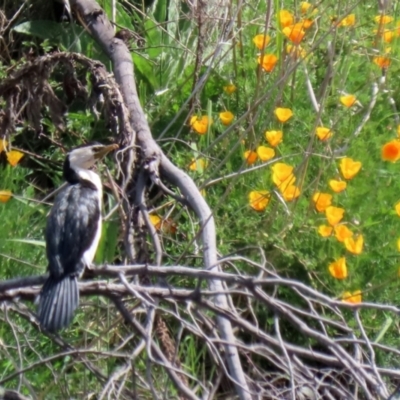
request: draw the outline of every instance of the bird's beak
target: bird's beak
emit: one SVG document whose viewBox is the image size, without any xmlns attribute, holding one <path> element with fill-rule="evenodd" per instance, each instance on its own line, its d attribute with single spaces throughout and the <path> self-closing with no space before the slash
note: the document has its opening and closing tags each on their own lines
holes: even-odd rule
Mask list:
<svg viewBox="0 0 400 400">
<path fill-rule="evenodd" d="M 107 146 L 102 147 L 95 151 L 95 152 L 94 156 L 95 160 L 100 160 L 104 157 L 110 152 L 119 148 L 120 147 L 116 144 L 112 144 Z"/>
</svg>

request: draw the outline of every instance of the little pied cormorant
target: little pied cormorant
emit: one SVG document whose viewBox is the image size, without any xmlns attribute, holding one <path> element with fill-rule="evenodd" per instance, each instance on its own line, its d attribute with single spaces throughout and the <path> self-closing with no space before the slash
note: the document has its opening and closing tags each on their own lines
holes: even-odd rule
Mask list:
<svg viewBox="0 0 400 400">
<path fill-rule="evenodd" d="M 55 332 L 69 325 L 79 302 L 79 295 L 77 279 L 82 273 L 85 267 L 90 267 L 98 245 L 101 234 L 101 210 L 102 188 L 100 177 L 91 169 L 96 161 L 102 159 L 107 153 L 119 147 L 115 145 L 104 146 L 100 144 L 90 144 L 73 149 L 67 156 L 64 163 L 63 176 L 67 183 L 66 187 L 57 195 L 47 220 L 47 224 L 45 234 L 49 276 L 41 291 L 39 303 L 39 320 L 42 327 L 51 332 Z"/>
</svg>

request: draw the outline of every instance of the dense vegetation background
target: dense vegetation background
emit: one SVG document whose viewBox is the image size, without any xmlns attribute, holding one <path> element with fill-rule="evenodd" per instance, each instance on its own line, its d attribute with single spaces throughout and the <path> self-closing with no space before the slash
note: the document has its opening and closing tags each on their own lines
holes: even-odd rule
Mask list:
<svg viewBox="0 0 400 400">
<path fill-rule="evenodd" d="M 163 189 L 148 181 L 144 204 L 158 240 L 145 224 L 132 234 L 137 256 L 127 255 L 126 243 L 134 216 L 127 218 L 121 203 L 132 198 L 124 184 L 123 150 L 100 167 L 105 187 L 103 236 L 96 258 L 96 265 L 156 265 L 127 282 L 123 294 L 117 275 L 88 276 L 80 309 L 71 327 L 57 335 L 41 333 L 34 316 L 38 286 L 0 291 L 0 385 L 34 399 L 217 398 L 246 397 L 232 382 L 215 316 L 225 316 L 233 325 L 240 358 L 253 398 L 274 399 L 391 399 L 400 384 L 398 340 L 399 335 L 400 227 L 400 96 L 398 78 L 400 71 L 400 11 L 397 4 L 349 0 L 344 2 L 253 1 L 248 3 L 224 0 L 189 2 L 155 0 L 150 3 L 99 1 L 100 6 L 114 25 L 117 39 L 122 39 L 131 51 L 139 97 L 154 139 L 173 163 L 192 177 L 212 210 L 216 225 L 221 280 L 229 296 L 229 310 L 216 307 L 202 270 L 204 263 L 198 220 L 172 184 Z M 98 71 L 104 66 L 110 73 L 109 87 L 114 90 L 110 61 L 75 12 L 68 14 L 61 3 L 8 1 L 0 10 L 0 276 L 2 280 L 44 274 L 46 267 L 43 232 L 52 197 L 48 195 L 62 184 L 62 162 L 69 148 L 93 140 L 107 143 L 119 140 L 120 122 L 115 97 L 108 97 Z M 113 300 L 122 293 L 124 307 L 143 330 L 135 330 Z M 175 368 L 178 377 L 175 381 L 167 371 Z M 144 163 L 138 150 L 135 166 Z"/>
</svg>

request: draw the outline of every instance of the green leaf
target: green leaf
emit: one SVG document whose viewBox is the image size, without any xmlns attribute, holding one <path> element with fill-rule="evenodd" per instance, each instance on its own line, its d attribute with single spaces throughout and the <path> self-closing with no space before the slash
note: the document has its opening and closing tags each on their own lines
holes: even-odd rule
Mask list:
<svg viewBox="0 0 400 400">
<path fill-rule="evenodd" d="M 158 88 L 158 82 L 157 78 L 154 74 L 154 64 L 142 56 L 135 54 L 133 54 L 133 59 L 135 67 L 138 71 L 143 77 L 145 79 L 148 81 L 154 90 Z"/>
<path fill-rule="evenodd" d="M 45 247 L 46 245 L 45 241 L 36 240 L 30 239 L 6 239 L 7 242 L 15 242 L 19 243 L 30 244 L 36 246 Z"/>
</svg>

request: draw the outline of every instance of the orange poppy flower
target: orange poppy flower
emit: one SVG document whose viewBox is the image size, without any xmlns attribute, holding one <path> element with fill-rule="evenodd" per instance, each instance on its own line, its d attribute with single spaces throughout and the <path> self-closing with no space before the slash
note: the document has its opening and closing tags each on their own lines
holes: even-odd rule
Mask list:
<svg viewBox="0 0 400 400">
<path fill-rule="evenodd" d="M 269 144 L 273 147 L 275 147 L 281 143 L 283 139 L 283 132 L 281 131 L 271 130 L 273 131 L 266 131 L 265 133 L 265 137 Z"/>
<path fill-rule="evenodd" d="M 400 141 L 398 140 L 392 140 L 384 145 L 382 148 L 381 156 L 384 161 L 388 161 L 395 162 L 399 160 L 400 158 Z"/>
<path fill-rule="evenodd" d="M 260 190 L 262 191 L 251 191 L 248 196 L 249 202 L 250 207 L 257 211 L 263 211 L 268 205 L 270 200 L 270 196 L 269 192 L 265 190 Z"/>
<path fill-rule="evenodd" d="M 194 159 L 193 157 L 191 164 L 189 165 L 189 169 L 193 171 L 197 171 L 201 172 L 206 168 L 206 164 L 207 164 L 205 160 L 201 158 L 197 159 Z"/>
<path fill-rule="evenodd" d="M 294 21 L 294 17 L 292 13 L 287 10 L 282 9 L 281 11 L 280 9 L 279 16 L 280 24 L 282 28 L 292 25 L 293 25 Z"/>
<path fill-rule="evenodd" d="M 332 197 L 332 195 L 327 193 L 317 192 L 313 195 L 312 199 L 318 212 L 323 212 L 325 211 L 327 207 L 331 205 Z"/>
<path fill-rule="evenodd" d="M 331 263 L 328 268 L 330 273 L 334 278 L 342 280 L 343 279 L 347 278 L 348 274 L 346 263 L 346 258 L 342 257 L 337 260 Z"/>
<path fill-rule="evenodd" d="M 363 247 L 364 242 L 363 235 L 360 234 L 355 240 L 353 237 L 346 238 L 344 241 L 345 246 L 347 250 L 353 254 L 358 255 L 362 253 Z"/>
<path fill-rule="evenodd" d="M 149 217 L 151 222 L 156 229 L 158 229 L 160 228 L 162 219 L 157 215 L 154 214 L 150 214 Z"/>
<path fill-rule="evenodd" d="M 332 234 L 333 230 L 333 227 L 326 225 L 320 225 L 318 228 L 318 233 L 323 237 L 328 237 Z"/>
<path fill-rule="evenodd" d="M 225 86 L 224 85 L 223 89 L 228 95 L 233 94 L 237 89 L 237 87 L 233 84 L 229 84 Z"/>
<path fill-rule="evenodd" d="M 278 120 L 283 123 L 287 122 L 293 115 L 293 113 L 291 109 L 287 108 L 283 108 L 277 107 L 274 112 Z"/>
<path fill-rule="evenodd" d="M 265 54 L 263 55 L 258 57 L 258 62 L 266 72 L 272 72 L 274 68 L 278 61 L 278 58 L 273 54 Z"/>
<path fill-rule="evenodd" d="M 341 20 L 338 24 L 339 27 L 347 27 L 354 26 L 355 24 L 356 19 L 355 18 L 355 14 L 349 14 Z"/>
<path fill-rule="evenodd" d="M 289 26 L 288 26 L 284 28 L 283 29 L 282 31 L 287 38 L 293 43 L 297 45 L 299 45 L 303 39 L 305 35 L 305 31 L 302 28 L 302 27 L 297 24 Z"/>
<path fill-rule="evenodd" d="M 357 99 L 355 95 L 348 94 L 350 95 L 345 95 L 340 97 L 340 100 L 342 104 L 348 108 L 352 107 L 355 103 L 356 103 Z"/>
<path fill-rule="evenodd" d="M 250 165 L 254 164 L 257 160 L 258 156 L 257 153 L 251 150 L 248 150 L 244 152 L 244 159 L 245 159 L 247 164 Z"/>
<path fill-rule="evenodd" d="M 227 126 L 231 124 L 234 118 L 234 114 L 233 113 L 229 111 L 227 111 L 219 113 L 219 117 L 223 125 Z"/>
<path fill-rule="evenodd" d="M 349 303 L 356 304 L 360 304 L 362 301 L 362 292 L 359 290 L 357 290 L 352 293 L 347 291 L 342 295 L 342 301 Z"/>
<path fill-rule="evenodd" d="M 306 14 L 312 5 L 311 3 L 307 2 L 301 2 L 300 5 L 300 10 L 302 14 Z"/>
<path fill-rule="evenodd" d="M 329 185 L 331 188 L 335 193 L 339 193 L 346 189 L 347 185 L 347 182 L 345 181 L 336 180 L 332 179 L 333 180 L 329 180 Z"/>
<path fill-rule="evenodd" d="M 273 173 L 273 180 L 276 185 L 279 186 L 280 184 L 293 176 L 293 167 L 284 163 L 279 163 L 279 162 L 274 164 L 271 168 Z"/>
<path fill-rule="evenodd" d="M 300 193 L 300 189 L 296 186 L 292 185 L 287 185 L 289 186 L 284 187 L 282 191 L 281 190 L 282 195 L 286 202 L 287 201 L 292 201 L 298 197 L 299 197 Z"/>
<path fill-rule="evenodd" d="M 269 35 L 262 34 L 258 34 L 253 38 L 253 42 L 259 50 L 263 50 L 269 43 L 271 39 Z"/>
<path fill-rule="evenodd" d="M 154 214 L 150 214 L 149 217 L 151 222 L 157 231 L 161 231 L 165 233 L 175 233 L 177 229 L 176 223 L 171 219 L 170 218 L 164 219 L 160 218 L 159 216 Z"/>
<path fill-rule="evenodd" d="M 9 190 L 0 190 L 0 201 L 1 203 L 5 203 L 9 201 L 12 196 L 12 192 Z"/>
<path fill-rule="evenodd" d="M 352 179 L 353 178 L 357 175 L 360 170 L 362 166 L 362 163 L 358 161 L 354 161 L 352 158 L 346 157 L 340 161 L 339 167 L 344 178 L 348 180 Z"/>
<path fill-rule="evenodd" d="M 190 121 L 190 125 L 193 130 L 197 133 L 201 135 L 203 135 L 207 133 L 209 124 L 211 124 L 211 122 L 208 117 L 209 116 L 201 116 L 199 119 L 196 115 L 191 117 Z"/>
<path fill-rule="evenodd" d="M 387 24 L 393 21 L 395 19 L 391 16 L 385 15 L 379 15 L 374 18 L 374 19 L 376 23 L 383 25 Z"/>
<path fill-rule="evenodd" d="M 378 35 L 382 38 L 385 43 L 391 43 L 396 36 L 396 32 L 393 30 L 389 29 L 385 29 L 385 30 L 380 29 L 378 30 L 374 30 L 374 33 Z M 386 52 L 388 52 L 387 50 Z"/>
<path fill-rule="evenodd" d="M 344 240 L 353 236 L 353 232 L 345 225 L 341 224 L 334 226 L 335 235 L 336 239 L 340 242 L 343 242 L 346 241 Z"/>
<path fill-rule="evenodd" d="M 301 21 L 297 24 L 300 24 L 302 28 L 306 30 L 308 29 L 313 25 L 314 21 L 310 19 L 305 19 Z"/>
<path fill-rule="evenodd" d="M 339 223 L 342 219 L 344 215 L 345 210 L 343 208 L 332 206 L 328 206 L 325 210 L 325 214 L 330 225 L 334 226 Z"/>
<path fill-rule="evenodd" d="M 329 128 L 323 127 L 317 127 L 316 130 L 316 135 L 321 141 L 325 141 L 332 137 L 332 132 Z"/>
<path fill-rule="evenodd" d="M 257 149 L 257 154 L 261 161 L 267 161 L 271 159 L 275 156 L 275 152 L 274 149 L 264 146 L 259 146 Z"/>
<path fill-rule="evenodd" d="M 378 56 L 373 58 L 373 61 L 378 67 L 383 68 L 388 68 L 390 65 L 391 61 L 389 58 L 381 56 Z"/>
<path fill-rule="evenodd" d="M 16 166 L 24 155 L 24 154 L 20 152 L 15 150 L 10 150 L 12 151 L 7 152 L 7 159 L 10 165 L 14 167 Z"/>
</svg>

